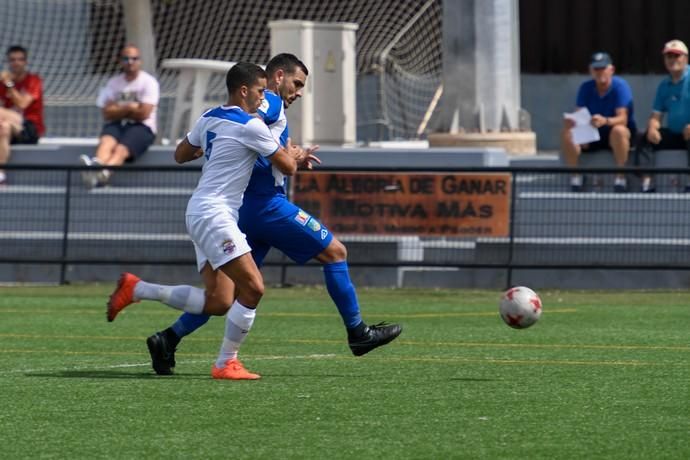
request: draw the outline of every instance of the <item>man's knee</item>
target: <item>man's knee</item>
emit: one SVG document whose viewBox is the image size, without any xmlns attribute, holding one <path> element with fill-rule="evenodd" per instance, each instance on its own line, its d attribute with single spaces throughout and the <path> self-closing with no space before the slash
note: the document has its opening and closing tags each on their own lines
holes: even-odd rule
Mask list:
<svg viewBox="0 0 690 460">
<path fill-rule="evenodd" d="M 257 276 L 252 276 L 241 282 L 239 281 L 236 283 L 238 288 L 238 301 L 244 305 L 250 307 L 257 306 L 264 294 L 265 289 L 263 279 L 260 274 Z"/>
<path fill-rule="evenodd" d="M 12 124 L 6 121 L 0 121 L 0 138 L 5 139 L 7 139 L 11 138 L 12 134 Z"/>
<path fill-rule="evenodd" d="M 129 158 L 130 154 L 129 148 L 122 144 L 118 144 L 114 147 L 113 152 L 113 156 L 118 160 L 121 165 L 123 163 Z"/>
<path fill-rule="evenodd" d="M 620 125 L 615 125 L 611 130 L 609 140 L 610 143 L 618 141 L 630 140 L 630 130 L 626 126 Z"/>
<path fill-rule="evenodd" d="M 318 260 L 324 263 L 333 263 L 347 260 L 347 250 L 344 244 L 334 237 L 331 241 L 328 247 L 319 255 Z"/>
</svg>

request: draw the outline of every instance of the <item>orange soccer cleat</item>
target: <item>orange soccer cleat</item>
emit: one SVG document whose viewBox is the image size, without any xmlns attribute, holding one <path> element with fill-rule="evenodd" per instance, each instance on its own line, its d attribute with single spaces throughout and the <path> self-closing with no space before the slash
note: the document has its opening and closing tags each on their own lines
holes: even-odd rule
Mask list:
<svg viewBox="0 0 690 460">
<path fill-rule="evenodd" d="M 223 368 L 219 368 L 214 364 L 211 372 L 212 378 L 217 379 L 242 380 L 252 380 L 261 379 L 260 375 L 247 371 L 241 362 L 237 358 L 226 360 L 226 366 Z"/>
<path fill-rule="evenodd" d="M 134 289 L 140 278 L 130 273 L 125 272 L 121 274 L 116 288 L 110 297 L 107 306 L 107 321 L 112 322 L 118 314 L 121 311 L 129 305 L 139 301 L 134 299 Z"/>
</svg>

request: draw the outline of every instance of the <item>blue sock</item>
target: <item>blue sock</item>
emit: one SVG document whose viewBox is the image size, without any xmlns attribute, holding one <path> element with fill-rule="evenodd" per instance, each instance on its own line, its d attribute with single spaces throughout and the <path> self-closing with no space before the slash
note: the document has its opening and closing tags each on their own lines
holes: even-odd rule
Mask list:
<svg viewBox="0 0 690 460">
<path fill-rule="evenodd" d="M 188 313 L 184 312 L 172 326 L 172 328 L 176 335 L 180 338 L 187 336 L 205 324 L 210 319 L 209 315 L 202 314 L 200 315 Z"/>
<path fill-rule="evenodd" d="M 347 261 L 343 261 L 324 265 L 323 269 L 326 287 L 340 314 L 346 327 L 351 329 L 357 326 L 362 322 L 359 305 L 357 299 L 355 288 L 350 279 Z"/>
</svg>

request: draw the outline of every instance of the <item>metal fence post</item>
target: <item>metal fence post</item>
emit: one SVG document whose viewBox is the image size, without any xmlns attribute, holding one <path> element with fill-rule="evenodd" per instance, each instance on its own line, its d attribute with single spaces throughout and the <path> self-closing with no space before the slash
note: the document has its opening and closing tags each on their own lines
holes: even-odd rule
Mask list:
<svg viewBox="0 0 690 460">
<path fill-rule="evenodd" d="M 65 192 L 64 210 L 63 219 L 63 230 L 62 249 L 60 267 L 60 285 L 66 284 L 66 262 L 68 245 L 69 225 L 70 214 L 71 182 L 72 169 L 67 169 Z"/>
<path fill-rule="evenodd" d="M 506 289 L 512 287 L 512 274 L 513 268 L 512 264 L 513 260 L 514 238 L 515 220 L 515 207 L 517 191 L 517 179 L 516 181 L 517 171 L 511 171 L 511 195 L 510 212 L 509 235 L 508 257 L 507 264 L 507 284 Z"/>
</svg>

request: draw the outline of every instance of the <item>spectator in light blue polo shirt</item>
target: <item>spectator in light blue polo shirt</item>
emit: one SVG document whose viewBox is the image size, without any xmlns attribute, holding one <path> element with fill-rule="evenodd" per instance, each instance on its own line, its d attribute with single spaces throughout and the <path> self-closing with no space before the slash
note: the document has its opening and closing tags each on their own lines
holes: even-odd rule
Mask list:
<svg viewBox="0 0 690 460">
<path fill-rule="evenodd" d="M 653 111 L 649 119 L 646 132 L 640 147 L 640 153 L 637 157 L 653 158 L 652 152 L 665 149 L 680 149 L 687 150 L 690 156 L 690 83 L 688 63 L 688 48 L 681 40 L 671 40 L 665 44 L 662 52 L 666 69 L 670 73 L 658 85 L 653 107 Z M 655 188 L 650 175 L 643 177 L 642 192 L 654 192 Z M 662 127 L 664 115 L 666 119 L 666 126 Z M 686 185 L 685 191 L 690 192 L 690 185 Z"/>
<path fill-rule="evenodd" d="M 604 52 L 597 52 L 592 55 L 589 68 L 592 79 L 583 82 L 578 91 L 576 102 L 577 109 L 586 107 L 592 116 L 591 124 L 599 130 L 600 140 L 589 144 L 579 145 L 573 141 L 571 130 L 574 121 L 565 118 L 561 139 L 562 150 L 565 162 L 569 166 L 576 167 L 581 153 L 607 149 L 611 149 L 617 166 L 624 166 L 627 162 L 632 138 L 636 135 L 637 130 L 634 119 L 633 100 L 631 88 L 625 80 L 614 75 L 615 70 L 610 55 Z M 625 192 L 627 188 L 625 174 L 617 174 L 614 183 L 614 192 Z M 583 190 L 583 178 L 581 174 L 572 174 L 571 179 L 571 190 L 577 192 Z"/>
</svg>

